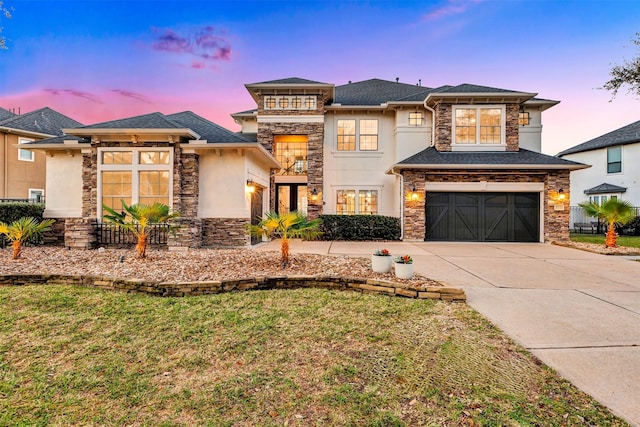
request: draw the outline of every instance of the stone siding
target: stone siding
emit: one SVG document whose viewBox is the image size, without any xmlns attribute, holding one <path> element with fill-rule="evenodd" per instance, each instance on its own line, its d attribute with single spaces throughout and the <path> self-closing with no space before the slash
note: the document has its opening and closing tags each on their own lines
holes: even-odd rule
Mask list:
<svg viewBox="0 0 640 427">
<path fill-rule="evenodd" d="M 425 182 L 481 182 L 544 183 L 543 206 L 542 206 L 544 230 L 543 238 L 545 242 L 565 242 L 569 240 L 569 217 L 570 213 L 569 180 L 569 171 L 537 171 L 530 173 L 516 170 L 510 171 L 499 170 L 491 171 L 474 172 L 444 171 L 437 173 L 430 173 L 423 171 L 404 170 L 402 174 L 404 178 L 404 240 L 425 240 L 425 201 Z M 561 202 L 557 200 L 555 194 L 561 187 L 567 196 L 565 200 Z M 410 196 L 411 191 L 414 187 L 419 196 L 417 200 L 412 200 Z"/>
<path fill-rule="evenodd" d="M 259 123 L 257 140 L 269 151 L 273 154 L 273 145 L 274 135 L 306 135 L 308 138 L 308 152 L 307 156 L 308 164 L 307 176 L 308 194 L 311 194 L 314 189 L 318 194 L 322 194 L 323 188 L 323 157 L 324 135 L 324 123 Z M 322 213 L 322 201 L 318 200 L 315 204 L 309 199 L 308 212 L 309 218 L 315 218 Z M 271 182 L 270 203 L 270 209 L 275 211 L 275 180 L 272 172 Z"/>
<path fill-rule="evenodd" d="M 96 243 L 95 230 L 94 223 L 96 222 L 96 218 L 67 218 L 65 221 L 64 236 L 64 245 L 69 248 L 78 249 L 90 249 L 95 247 Z"/>
<path fill-rule="evenodd" d="M 0 277 L 0 286 L 47 285 L 71 285 L 82 286 L 135 293 L 143 293 L 158 296 L 180 297 L 213 294 L 237 291 L 281 289 L 314 288 L 323 288 L 341 290 L 350 290 L 358 292 L 421 299 L 437 299 L 453 302 L 466 302 L 466 295 L 464 291 L 456 288 L 445 286 L 428 286 L 414 289 L 395 282 L 372 279 L 365 279 L 322 276 L 292 276 L 249 278 L 232 280 L 197 282 L 161 282 L 138 279 L 123 279 L 94 276 L 36 275 L 6 275 Z"/>
<path fill-rule="evenodd" d="M 52 226 L 50 231 L 44 233 L 43 236 L 45 245 L 58 246 L 64 246 L 65 242 L 65 218 L 52 218 L 56 220 L 55 221 Z"/>
<path fill-rule="evenodd" d="M 251 222 L 249 218 L 206 218 L 202 220 L 202 246 L 211 247 L 245 247 L 250 245 L 250 237 L 244 227 Z"/>
</svg>

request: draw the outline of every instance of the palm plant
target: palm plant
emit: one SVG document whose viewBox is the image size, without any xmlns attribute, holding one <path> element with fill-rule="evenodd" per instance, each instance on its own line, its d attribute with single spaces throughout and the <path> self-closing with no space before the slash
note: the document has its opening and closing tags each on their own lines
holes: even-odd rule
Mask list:
<svg viewBox="0 0 640 427">
<path fill-rule="evenodd" d="M 319 228 L 323 220 L 319 219 L 309 220 L 306 216 L 296 211 L 280 214 L 272 211 L 265 214 L 257 225 L 248 224 L 246 227 L 248 232 L 253 236 L 258 237 L 281 238 L 281 260 L 283 267 L 286 267 L 289 261 L 289 239 L 294 238 L 300 238 L 312 240 L 320 236 L 322 233 Z"/>
<path fill-rule="evenodd" d="M 584 209 L 587 215 L 606 221 L 608 225 L 605 241 L 605 247 L 616 247 L 618 234 L 615 229 L 616 226 L 624 225 L 634 218 L 635 214 L 633 206 L 628 202 L 612 198 L 601 204 L 590 202 L 579 203 L 579 206 Z"/>
<path fill-rule="evenodd" d="M 45 232 L 50 230 L 55 220 L 51 219 L 40 221 L 32 217 L 23 217 L 9 224 L 0 222 L 0 234 L 6 235 L 7 240 L 11 241 L 13 251 L 12 255 L 13 259 L 18 259 L 22 251 L 22 245 L 31 238 L 38 238 Z"/>
<path fill-rule="evenodd" d="M 171 213 L 168 206 L 157 202 L 151 205 L 137 203 L 129 206 L 121 199 L 123 210 L 120 214 L 108 206 L 103 205 L 104 210 L 108 213 L 102 218 L 124 230 L 129 231 L 137 238 L 136 251 L 139 258 L 145 258 L 148 245 L 148 229 L 151 224 L 167 223 L 171 219 L 181 216 L 178 212 Z M 171 231 L 175 231 L 175 227 L 170 227 Z"/>
</svg>

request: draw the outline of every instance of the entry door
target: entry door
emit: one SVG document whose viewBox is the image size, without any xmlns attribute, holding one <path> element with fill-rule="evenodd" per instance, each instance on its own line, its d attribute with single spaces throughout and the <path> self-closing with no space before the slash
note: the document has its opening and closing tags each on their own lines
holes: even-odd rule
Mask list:
<svg viewBox="0 0 640 427">
<path fill-rule="evenodd" d="M 260 221 L 263 214 L 263 188 L 256 187 L 254 192 L 251 195 L 251 225 L 257 225 Z M 251 236 L 251 243 L 252 245 L 262 242 L 262 237 Z"/>
<path fill-rule="evenodd" d="M 296 210 L 306 215 L 308 206 L 307 191 L 307 184 L 276 184 L 276 209 L 279 214 L 283 214 Z"/>
</svg>

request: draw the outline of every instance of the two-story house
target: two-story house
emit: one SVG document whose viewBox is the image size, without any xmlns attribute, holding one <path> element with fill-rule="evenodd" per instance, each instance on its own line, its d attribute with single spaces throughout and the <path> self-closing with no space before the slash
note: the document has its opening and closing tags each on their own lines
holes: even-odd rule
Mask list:
<svg viewBox="0 0 640 427">
<path fill-rule="evenodd" d="M 163 201 L 182 213 L 183 230 L 172 246 L 239 246 L 251 243 L 243 227 L 267 210 L 307 212 L 312 218 L 320 214 L 377 214 L 400 217 L 405 240 L 523 241 L 548 241 L 568 239 L 569 211 L 569 172 L 587 166 L 540 153 L 542 112 L 558 102 L 536 98 L 536 94 L 466 84 L 433 88 L 375 79 L 338 86 L 294 77 L 245 85 L 257 108 L 231 115 L 243 128 L 236 134 L 190 112 L 167 115 L 157 113 L 64 130 L 69 136 L 34 142 L 30 146 L 48 153 L 47 181 L 50 195 L 44 215 L 59 219 L 58 231 L 66 246 L 91 246 L 91 224 L 101 220 L 103 204 L 117 207 L 121 197 L 129 203 Z"/>
<path fill-rule="evenodd" d="M 7 110 L 0 108 L 0 199 L 21 200 L 28 199 L 36 201 L 42 199 L 45 194 L 45 169 L 46 163 L 44 154 L 20 148 L 21 145 L 37 140 L 53 137 L 62 134 L 62 127 L 70 127 L 81 126 L 82 124 L 49 108 L 44 108 L 22 114 L 16 114 Z"/>
</svg>

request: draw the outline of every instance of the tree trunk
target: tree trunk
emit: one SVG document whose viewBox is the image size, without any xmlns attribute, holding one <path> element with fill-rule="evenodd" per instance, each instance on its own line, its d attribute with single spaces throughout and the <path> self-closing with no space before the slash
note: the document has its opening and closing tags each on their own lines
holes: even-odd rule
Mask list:
<svg viewBox="0 0 640 427">
<path fill-rule="evenodd" d="M 14 240 L 16 241 L 12 242 L 13 254 L 13 258 L 14 260 L 19 258 L 21 253 L 22 248 L 22 244 L 20 240 Z"/>
<path fill-rule="evenodd" d="M 617 246 L 617 239 L 618 235 L 615 230 L 615 226 L 613 224 L 609 224 L 608 229 L 606 235 L 605 243 L 605 247 L 609 247 L 613 248 Z"/>
<path fill-rule="evenodd" d="M 136 250 L 139 258 L 145 258 L 146 256 L 147 242 L 148 238 L 146 234 L 147 233 L 143 233 L 138 236 L 138 241 L 136 246 Z"/>
<path fill-rule="evenodd" d="M 282 238 L 281 247 L 281 261 L 283 265 L 283 267 L 286 267 L 288 263 L 289 259 L 289 240 L 286 238 Z"/>
</svg>

